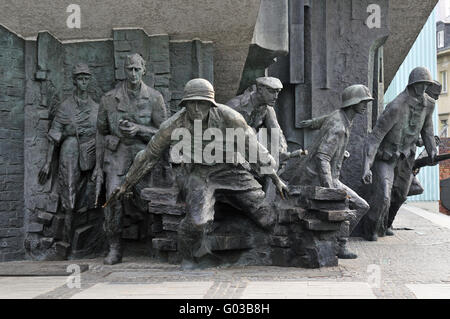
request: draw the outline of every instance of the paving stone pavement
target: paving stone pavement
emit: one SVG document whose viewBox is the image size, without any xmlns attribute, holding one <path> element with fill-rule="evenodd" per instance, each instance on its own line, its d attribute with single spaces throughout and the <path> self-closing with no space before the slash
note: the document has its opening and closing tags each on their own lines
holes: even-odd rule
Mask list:
<svg viewBox="0 0 450 319">
<path fill-rule="evenodd" d="M 55 298 L 59 299 L 106 298 L 203 299 L 247 299 L 252 298 L 257 299 L 362 298 L 450 298 L 450 217 L 444 217 L 405 205 L 399 213 L 395 223 L 395 236 L 382 238 L 377 242 L 367 242 L 357 238 L 353 239 L 349 242 L 349 248 L 357 253 L 359 258 L 355 260 L 340 260 L 338 267 L 315 269 L 307 269 L 272 267 L 225 267 L 184 271 L 179 266 L 159 263 L 145 256 L 126 256 L 122 264 L 111 266 L 103 266 L 101 258 L 89 260 L 58 262 L 17 262 L 0 264 L 0 268 L 21 266 L 42 267 L 66 266 L 72 264 L 89 264 L 89 270 L 80 274 L 80 287 L 76 277 L 0 277 L 0 298 Z M 67 282 L 74 288 L 68 288 Z"/>
</svg>

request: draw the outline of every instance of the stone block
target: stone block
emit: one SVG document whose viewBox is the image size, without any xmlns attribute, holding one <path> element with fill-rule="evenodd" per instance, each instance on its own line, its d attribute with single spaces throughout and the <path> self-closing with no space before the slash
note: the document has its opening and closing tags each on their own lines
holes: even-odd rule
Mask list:
<svg viewBox="0 0 450 319">
<path fill-rule="evenodd" d="M 290 229 L 289 226 L 282 225 L 276 224 L 278 225 L 275 225 L 273 232 L 274 235 L 281 236 L 288 236 L 289 234 Z"/>
<path fill-rule="evenodd" d="M 169 215 L 181 216 L 185 215 L 185 205 L 183 204 L 179 204 L 171 205 L 173 204 L 154 203 L 150 202 L 149 205 L 149 213 L 160 215 L 166 214 Z"/>
<path fill-rule="evenodd" d="M 18 237 L 22 235 L 23 233 L 23 229 L 21 228 L 2 228 L 4 229 L 0 229 L 0 238 Z"/>
<path fill-rule="evenodd" d="M 151 65 L 153 65 L 153 73 L 156 74 L 166 74 L 170 73 L 170 63 L 167 59 L 167 61 L 155 62 Z"/>
<path fill-rule="evenodd" d="M 326 210 L 324 211 L 333 210 L 347 210 L 348 208 L 348 203 L 349 202 L 340 200 L 341 201 L 330 201 L 312 200 L 308 200 L 307 203 L 308 209 L 313 210 L 320 210 L 318 211 Z"/>
<path fill-rule="evenodd" d="M 72 244 L 73 250 L 79 250 L 85 248 L 85 244 L 92 231 L 95 227 L 93 225 L 89 225 L 77 229 L 75 230 Z"/>
<path fill-rule="evenodd" d="M 162 87 L 168 87 L 170 84 L 170 74 L 163 74 L 165 75 L 161 75 L 155 76 L 155 86 Z"/>
<path fill-rule="evenodd" d="M 308 218 L 303 220 L 303 224 L 306 229 L 314 231 L 338 231 L 340 228 L 340 223 L 331 223 L 322 221 L 318 219 L 317 219 Z"/>
<path fill-rule="evenodd" d="M 63 258 L 66 258 L 69 252 L 70 246 L 70 244 L 62 241 L 58 241 L 60 242 L 56 242 L 55 248 L 56 246 L 56 251 L 57 255 Z"/>
<path fill-rule="evenodd" d="M 309 199 L 324 201 L 341 201 L 347 199 L 347 194 L 344 190 L 310 186 L 290 186 L 290 194 L 295 195 L 301 195 Z"/>
<path fill-rule="evenodd" d="M 317 216 L 320 220 L 334 222 L 341 222 L 345 221 L 349 218 L 349 214 L 355 213 L 355 211 L 343 210 L 341 211 L 318 211 L 314 212 L 315 216 Z"/>
<path fill-rule="evenodd" d="M 210 240 L 211 250 L 214 251 L 239 250 L 252 248 L 253 246 L 251 237 L 240 236 L 236 235 L 214 235 L 208 237 L 209 242 Z"/>
<path fill-rule="evenodd" d="M 51 213 L 56 213 L 58 210 L 59 198 L 58 194 L 50 194 L 48 200 L 46 204 L 46 211 L 50 212 Z"/>
<path fill-rule="evenodd" d="M 182 217 L 167 215 L 163 215 L 162 218 L 162 225 L 164 230 L 170 231 L 174 231 L 174 232 L 178 231 L 179 224 L 180 224 L 183 218 Z"/>
<path fill-rule="evenodd" d="M 43 230 L 43 225 L 39 223 L 30 223 L 27 230 L 30 233 L 41 233 Z"/>
<path fill-rule="evenodd" d="M 292 254 L 292 250 L 288 248 L 275 247 L 271 249 L 270 256 L 271 261 L 273 266 L 285 267 L 289 267 L 292 266 L 292 261 L 291 263 L 293 252 Z"/>
<path fill-rule="evenodd" d="M 44 229 L 44 236 L 47 237 L 52 237 L 56 239 L 62 239 L 63 232 L 64 228 L 64 215 L 62 214 L 58 214 L 53 217 L 53 219 L 52 223 L 50 227 Z"/>
<path fill-rule="evenodd" d="M 160 233 L 163 231 L 162 216 L 163 215 L 153 215 L 153 220 L 151 226 L 151 232 L 154 234 Z"/>
<path fill-rule="evenodd" d="M 152 241 L 152 247 L 155 249 L 162 251 L 176 251 L 177 249 L 177 245 L 176 241 L 172 239 L 158 238 L 154 238 Z"/>
<path fill-rule="evenodd" d="M 179 192 L 180 191 L 176 188 L 146 188 L 141 191 L 141 197 L 142 199 L 150 202 L 159 203 L 169 204 L 176 205 Z"/>
<path fill-rule="evenodd" d="M 130 52 L 132 49 L 131 44 L 128 42 L 130 41 L 115 41 L 114 44 L 114 50 L 120 52 Z"/>
<path fill-rule="evenodd" d="M 44 237 L 40 239 L 40 246 L 44 249 L 48 249 L 53 245 L 54 241 L 54 239 L 50 237 Z"/>
<path fill-rule="evenodd" d="M 44 225 L 48 225 L 52 223 L 51 222 L 53 218 L 54 215 L 50 213 L 44 212 L 39 212 L 37 218 L 38 222 Z"/>
<path fill-rule="evenodd" d="M 18 250 L 22 248 L 22 239 L 18 237 L 11 237 L 9 238 L 4 238 L 0 239 L 0 249 L 3 251 L 7 251 L 9 252 Z"/>
<path fill-rule="evenodd" d="M 284 236 L 270 236 L 270 246 L 275 247 L 285 248 L 289 248 L 291 245 L 289 238 L 290 237 Z"/>
<path fill-rule="evenodd" d="M 290 209 L 281 209 L 278 213 L 278 223 L 287 225 L 298 222 L 306 215 L 306 210 L 305 210 L 301 208 L 294 208 Z"/>
</svg>

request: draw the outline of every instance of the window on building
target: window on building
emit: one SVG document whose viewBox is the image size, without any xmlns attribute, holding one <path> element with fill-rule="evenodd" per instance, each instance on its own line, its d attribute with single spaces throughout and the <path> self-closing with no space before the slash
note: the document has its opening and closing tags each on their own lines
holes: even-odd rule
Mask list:
<svg viewBox="0 0 450 319">
<path fill-rule="evenodd" d="M 442 130 L 442 135 L 440 136 L 447 137 L 448 137 L 448 120 L 441 120 Z"/>
<path fill-rule="evenodd" d="M 442 92 L 443 93 L 447 93 L 447 71 L 443 71 L 439 73 L 441 74 L 441 76 Z"/>
<path fill-rule="evenodd" d="M 444 31 L 442 30 L 443 31 L 438 31 L 437 36 L 437 47 L 439 48 L 443 48 L 445 44 L 444 41 Z"/>
</svg>

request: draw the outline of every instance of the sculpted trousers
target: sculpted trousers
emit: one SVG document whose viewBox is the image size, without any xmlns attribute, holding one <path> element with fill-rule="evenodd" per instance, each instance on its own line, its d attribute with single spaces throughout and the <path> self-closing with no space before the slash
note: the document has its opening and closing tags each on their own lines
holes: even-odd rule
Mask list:
<svg viewBox="0 0 450 319">
<path fill-rule="evenodd" d="M 376 159 L 372 168 L 373 178 L 373 182 L 370 188 L 371 191 L 368 195 L 367 201 L 371 207 L 368 212 L 361 222 L 363 236 L 368 239 L 377 234 L 385 234 L 389 209 L 390 207 L 392 190 L 395 174 L 395 168 L 398 160 L 392 159 L 387 161 Z"/>
<path fill-rule="evenodd" d="M 184 192 L 186 199 L 186 216 L 180 224 L 179 233 L 179 250 L 186 258 L 197 257 L 201 257 L 210 252 L 206 236 L 211 230 L 212 224 L 214 220 L 214 206 L 218 196 L 223 201 L 247 213 L 249 217 L 259 225 L 263 227 L 267 226 L 274 222 L 271 214 L 269 208 L 263 205 L 265 195 L 261 187 L 250 173 L 244 170 L 217 171 L 210 175 L 206 174 L 190 174 L 185 183 Z"/>
<path fill-rule="evenodd" d="M 123 207 L 123 200 L 119 200 L 113 202 L 108 206 L 104 210 L 104 228 L 107 238 L 111 238 L 116 237 L 121 235 L 122 231 Z M 106 174 L 106 195 L 108 199 L 116 188 L 120 186 L 124 180 L 126 176 L 119 176 L 112 174 Z"/>
<path fill-rule="evenodd" d="M 407 158 L 400 158 L 397 165 L 395 169 L 395 174 L 392 191 L 391 198 L 391 203 L 388 216 L 385 227 L 386 229 L 392 227 L 393 221 L 394 221 L 398 211 L 407 199 L 414 177 L 412 170 L 414 165 L 415 159 L 415 154 L 413 154 Z"/>
</svg>

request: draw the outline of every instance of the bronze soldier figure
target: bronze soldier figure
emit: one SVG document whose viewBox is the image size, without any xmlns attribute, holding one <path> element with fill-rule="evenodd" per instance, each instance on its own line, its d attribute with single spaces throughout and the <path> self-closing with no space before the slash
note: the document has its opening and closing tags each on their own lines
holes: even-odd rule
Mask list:
<svg viewBox="0 0 450 319">
<path fill-rule="evenodd" d="M 389 216 L 387 220 L 387 224 L 385 225 L 386 231 L 386 235 L 390 236 L 394 235 L 392 228 L 393 221 L 394 221 L 398 211 L 406 200 L 406 197 L 411 196 L 422 194 L 424 190 L 417 177 L 420 171 L 420 169 L 413 171 L 408 165 L 402 165 L 397 168 L 397 174 L 394 180 L 394 185 L 391 197 L 391 204 L 389 208 Z M 442 90 L 442 86 L 438 81 L 433 81 L 433 83 L 427 88 L 425 96 L 428 102 L 435 105 L 437 100 L 438 100 Z M 427 157 L 428 155 L 426 148 L 418 157 L 417 159 Z M 419 148 L 424 146 L 423 141 L 420 137 L 416 144 Z M 439 143 L 439 137 L 435 136 L 436 148 Z M 402 182 L 405 188 L 409 184 L 409 189 L 401 189 Z M 409 179 L 410 178 L 412 182 L 405 182 Z M 399 183 L 400 183 L 399 187 L 394 187 Z M 407 196 L 404 196 L 407 191 Z M 434 163 L 438 165 L 438 162 Z"/>
<path fill-rule="evenodd" d="M 231 107 L 242 115 L 250 127 L 252 127 L 257 134 L 261 128 L 267 128 L 270 135 L 272 129 L 276 129 L 279 135 L 279 143 L 278 154 L 283 155 L 281 154 L 287 153 L 288 146 L 285 138 L 277 119 L 276 113 L 274 108 L 278 98 L 279 93 L 283 89 L 283 85 L 279 79 L 272 77 L 261 77 L 256 79 L 256 85 L 249 88 L 242 94 L 232 99 L 225 104 Z M 271 152 L 270 145 L 266 147 Z M 276 158 L 275 154 L 270 154 Z"/>
<path fill-rule="evenodd" d="M 49 145 L 46 162 L 39 174 L 39 182 L 44 184 L 50 175 L 53 155 L 56 146 L 60 145 L 58 174 L 59 192 L 62 207 L 65 213 L 65 222 L 63 234 L 63 240 L 70 245 L 72 241 L 72 223 L 73 215 L 78 207 L 80 199 L 83 195 L 92 170 L 95 164 L 95 142 L 97 117 L 99 105 L 91 99 L 88 93 L 88 88 L 92 74 L 88 66 L 80 63 L 73 67 L 73 81 L 76 88 L 72 96 L 68 98 L 57 108 L 55 116 L 48 133 Z"/>
<path fill-rule="evenodd" d="M 214 219 L 214 206 L 217 196 L 225 197 L 228 203 L 248 213 L 250 218 L 261 227 L 267 229 L 273 226 L 276 221 L 269 208 L 263 205 L 265 194 L 260 185 L 244 165 L 226 162 L 208 162 L 204 160 L 191 163 L 183 188 L 186 204 L 186 216 L 180 225 L 178 250 L 182 253 L 185 260 L 203 256 L 210 253 L 205 239 Z M 206 79 L 193 79 L 186 84 L 183 98 L 181 102 L 182 109 L 161 125 L 160 129 L 147 146 L 145 151 L 138 154 L 121 187 L 117 189 L 111 200 L 121 197 L 147 173 L 152 169 L 165 150 L 175 143 L 171 139 L 173 133 L 178 129 L 188 129 L 192 136 L 195 125 L 201 124 L 202 133 L 209 128 L 219 131 L 225 136 L 227 128 L 240 128 L 245 136 L 245 146 L 246 154 L 239 153 L 256 172 L 262 167 L 268 168 L 268 174 L 272 179 L 282 197 L 287 196 L 287 186 L 283 183 L 274 170 L 275 162 L 269 153 L 257 140 L 252 128 L 248 126 L 244 119 L 240 114 L 229 107 L 218 103 L 214 101 L 215 94 L 213 86 Z M 259 156 L 255 162 L 249 160 L 248 150 L 252 148 L 259 151 Z M 239 151 L 239 145 L 233 137 L 233 144 Z M 224 154 L 223 159 L 228 158 L 228 154 Z M 199 145 L 204 146 L 205 141 Z M 194 154 L 196 150 L 194 144 Z"/>
<path fill-rule="evenodd" d="M 96 164 L 93 177 L 99 184 L 103 183 L 105 173 L 106 195 L 110 196 L 117 187 L 123 182 L 126 173 L 130 167 L 136 154 L 143 149 L 157 131 L 160 125 L 166 119 L 166 108 L 164 100 L 161 94 L 144 83 L 142 78 L 146 71 L 145 60 L 137 53 L 126 57 L 124 67 L 128 78 L 103 96 L 100 103 L 97 126 Z M 105 220 L 104 226 L 109 247 L 107 256 L 104 261 L 105 264 L 115 264 L 121 262 L 122 257 L 121 244 L 122 221 L 124 205 L 121 201 L 117 201 L 104 210 Z"/>
<path fill-rule="evenodd" d="M 288 162 L 285 171 L 282 175 L 291 185 L 298 185 L 319 186 L 329 188 L 338 188 L 343 189 L 347 192 L 350 202 L 350 207 L 355 210 L 355 214 L 351 215 L 348 223 L 344 223 L 343 227 L 340 232 L 338 257 L 342 259 L 352 259 L 357 258 L 357 255 L 348 251 L 347 246 L 348 237 L 364 215 L 366 214 L 369 208 L 367 202 L 363 199 L 353 190 L 344 184 L 339 180 L 341 168 L 345 158 L 349 156 L 346 150 L 349 141 L 350 133 L 354 117 L 358 114 L 364 114 L 367 108 L 367 103 L 373 99 L 368 88 L 362 85 L 353 85 L 344 90 L 342 96 L 342 107 L 330 114 L 322 117 L 301 122 L 302 128 L 320 129 L 319 134 L 308 150 L 308 156 Z"/>
<path fill-rule="evenodd" d="M 413 69 L 409 77 L 409 82 L 405 90 L 396 97 L 386 108 L 379 118 L 375 127 L 369 136 L 365 145 L 365 158 L 363 180 L 364 184 L 372 184 L 371 192 L 366 196 L 371 208 L 362 220 L 360 225 L 362 234 L 367 240 L 376 241 L 379 236 L 392 235 L 392 222 L 395 216 L 394 211 L 389 218 L 389 211 L 392 204 L 391 200 L 394 199 L 398 207 L 405 202 L 412 182 L 412 170 L 414 165 L 417 145 L 420 134 L 431 161 L 432 165 L 437 154 L 432 118 L 436 102 L 428 96 L 425 92 L 434 82 L 429 71 L 423 67 Z"/>
</svg>

